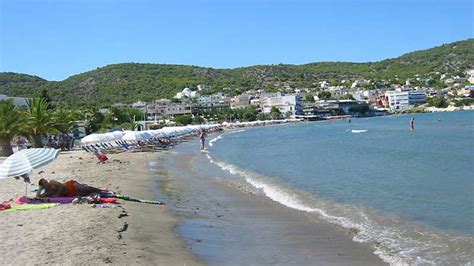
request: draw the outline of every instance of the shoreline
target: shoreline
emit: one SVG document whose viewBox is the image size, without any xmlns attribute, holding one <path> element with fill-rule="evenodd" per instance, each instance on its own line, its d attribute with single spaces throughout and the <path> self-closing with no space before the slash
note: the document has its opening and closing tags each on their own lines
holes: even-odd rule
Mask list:
<svg viewBox="0 0 474 266">
<path fill-rule="evenodd" d="M 349 211 L 345 217 L 355 218 L 340 226 L 350 229 L 354 227 L 354 241 L 360 241 L 371 244 L 377 253 L 384 261 L 396 264 L 413 263 L 416 261 L 422 263 L 444 263 L 448 262 L 459 263 L 464 263 L 472 261 L 472 256 L 469 256 L 469 246 L 472 246 L 472 238 L 459 232 L 440 229 L 429 224 L 424 224 L 417 221 L 412 223 L 409 221 L 408 225 L 402 227 L 401 231 L 404 235 L 394 239 L 396 244 L 398 240 L 406 246 L 396 250 L 397 245 L 382 245 L 386 239 L 390 240 L 390 236 L 386 238 L 387 234 L 377 228 L 362 226 L 354 226 L 354 221 L 358 222 L 364 221 L 364 217 L 353 216 Z M 256 156 L 249 157 L 259 162 L 259 164 L 253 164 L 251 159 L 244 160 L 238 158 L 246 158 L 247 154 L 257 154 L 261 156 L 263 155 L 254 149 L 238 149 L 237 157 L 233 152 L 233 157 L 229 155 L 229 151 L 234 151 L 231 147 L 244 147 L 243 141 L 247 140 L 248 136 L 240 136 L 242 141 L 238 141 L 234 138 L 233 146 L 228 145 L 220 148 L 221 153 L 227 156 L 228 161 L 233 161 L 240 162 L 239 166 L 234 165 L 220 161 L 219 157 L 214 158 L 213 151 L 210 153 L 211 157 L 206 154 L 206 156 L 223 170 L 241 176 L 256 188 L 263 189 L 265 194 L 270 198 L 291 208 L 300 209 L 311 212 L 321 213 L 325 216 L 324 210 L 331 210 L 323 204 L 318 204 L 318 198 L 302 197 L 307 204 L 296 204 L 288 193 L 294 192 L 294 187 L 281 185 L 277 182 L 271 182 L 271 176 L 262 176 L 261 167 L 264 167 L 264 161 L 257 160 Z M 381 225 L 388 225 L 383 222 L 385 218 L 392 219 L 398 226 L 396 214 L 377 212 L 377 209 L 372 213 L 370 207 L 362 213 L 373 214 L 372 221 L 382 221 Z M 441 127 L 438 116 L 431 115 L 420 121 L 420 129 L 424 129 L 430 125 Z M 341 224 L 330 215 L 328 220 L 332 223 Z M 418 257 L 405 255 L 407 250 L 414 253 Z M 261 138 L 263 134 L 254 134 L 252 139 L 257 139 Z M 456 119 L 448 119 L 443 118 L 443 121 L 450 121 L 455 124 Z M 249 147 L 253 145 L 260 147 L 256 142 L 250 142 Z M 409 241 L 421 241 L 419 245 L 413 244 Z M 247 162 L 254 167 L 249 168 L 243 163 Z M 396 233 L 399 227 L 394 226 L 392 231 Z M 401 220 L 401 225 L 405 225 L 405 220 Z M 435 117 L 430 124 L 429 118 Z M 425 131 L 418 134 L 430 134 Z M 278 173 L 269 171 L 278 177 Z M 275 155 L 275 153 L 270 153 L 270 157 Z M 212 139 L 217 142 L 220 138 Z M 436 257 L 432 254 L 441 254 Z M 456 253 L 451 251 L 457 249 Z M 287 146 L 285 150 L 289 150 Z"/>
<path fill-rule="evenodd" d="M 182 265 L 203 265 L 202 261 L 189 250 L 184 241 L 177 236 L 175 230 L 178 220 L 170 212 L 167 206 L 152 205 L 119 200 L 120 204 L 111 205 L 107 208 L 95 208 L 89 204 L 65 204 L 49 209 L 0 213 L 0 219 L 3 225 L 1 229 L 3 253 L 0 257 L 5 264 L 69 264 L 79 265 L 102 264 L 144 264 Z M 94 186 L 110 189 L 126 195 L 147 199 L 156 198 L 150 186 L 154 179 L 146 164 L 158 155 L 155 152 L 111 154 L 109 163 L 97 165 L 97 158 L 82 151 L 61 152 L 55 162 L 34 171 L 32 183 L 36 184 L 39 179 L 38 170 L 46 171 L 42 177 L 62 182 L 71 179 Z M 0 180 L 0 198 L 2 202 L 25 194 L 25 183 L 12 179 Z M 29 186 L 28 196 L 33 195 Z"/>
<path fill-rule="evenodd" d="M 235 264 L 267 264 L 308 265 L 317 261 L 322 264 L 355 265 L 385 265 L 382 259 L 377 256 L 370 245 L 353 241 L 351 232 L 314 216 L 289 208 L 259 194 L 246 191 L 227 179 L 223 171 L 208 161 L 205 152 L 199 152 L 197 140 L 181 144 L 156 161 L 160 178 L 161 193 L 166 196 L 173 208 L 173 214 L 183 219 L 178 228 L 180 235 L 185 240 L 192 251 L 210 265 Z"/>
</svg>

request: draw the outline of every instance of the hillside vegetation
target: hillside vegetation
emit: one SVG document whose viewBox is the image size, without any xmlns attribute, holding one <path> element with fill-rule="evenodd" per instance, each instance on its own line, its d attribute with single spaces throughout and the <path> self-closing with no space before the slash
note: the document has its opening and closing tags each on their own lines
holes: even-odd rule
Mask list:
<svg viewBox="0 0 474 266">
<path fill-rule="evenodd" d="M 148 101 L 161 98 L 170 98 L 185 87 L 195 88 L 199 84 L 208 84 L 212 86 L 212 91 L 220 91 L 226 88 L 229 93 L 236 94 L 249 89 L 260 89 L 275 90 L 284 86 L 301 87 L 316 87 L 318 81 L 325 80 L 332 80 L 336 82 L 344 79 L 351 80 L 358 78 L 364 78 L 378 81 L 387 80 L 393 81 L 398 77 L 401 82 L 416 75 L 423 77 L 439 77 L 439 74 L 464 75 L 465 70 L 474 67 L 474 39 L 468 39 L 420 51 L 412 52 L 396 58 L 375 62 L 361 63 L 339 62 L 325 62 L 300 65 L 261 65 L 232 69 L 217 69 L 184 65 L 152 64 L 144 64 L 130 63 L 110 65 L 70 77 L 60 82 L 48 81 L 35 76 L 6 72 L 0 73 L 0 94 L 28 97 L 36 95 L 42 90 L 46 88 L 53 99 L 59 104 L 81 105 L 83 104 L 106 105 L 118 102 L 129 103 L 139 100 Z"/>
</svg>

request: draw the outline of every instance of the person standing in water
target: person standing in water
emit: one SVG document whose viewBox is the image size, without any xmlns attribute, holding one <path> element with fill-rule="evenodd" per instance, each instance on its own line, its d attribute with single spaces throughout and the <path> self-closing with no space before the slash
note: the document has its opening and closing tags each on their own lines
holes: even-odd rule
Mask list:
<svg viewBox="0 0 474 266">
<path fill-rule="evenodd" d="M 416 120 L 412 117 L 410 120 L 409 124 L 411 132 L 412 131 L 414 131 L 415 130 L 414 125 L 414 120 Z"/>
<path fill-rule="evenodd" d="M 206 133 L 204 129 L 202 130 L 201 130 L 199 138 L 200 138 L 201 148 L 201 150 L 204 150 L 205 146 L 205 141 Z"/>
</svg>

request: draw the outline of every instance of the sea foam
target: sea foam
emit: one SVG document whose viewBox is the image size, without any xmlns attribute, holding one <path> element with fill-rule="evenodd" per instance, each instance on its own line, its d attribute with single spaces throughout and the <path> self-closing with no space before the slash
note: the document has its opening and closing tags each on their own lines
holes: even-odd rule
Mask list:
<svg viewBox="0 0 474 266">
<path fill-rule="evenodd" d="M 368 215 L 369 211 L 359 206 L 354 206 L 338 204 L 321 199 L 317 200 L 320 206 L 316 207 L 299 192 L 287 187 L 283 185 L 276 184 L 268 178 L 248 170 L 244 170 L 234 165 L 213 159 L 209 154 L 205 154 L 211 163 L 218 165 L 221 169 L 244 178 L 246 182 L 262 192 L 266 197 L 287 207 L 305 212 L 317 214 L 321 219 L 349 229 L 356 229 L 357 233 L 353 236 L 353 241 L 369 243 L 374 247 L 374 254 L 378 255 L 382 260 L 393 265 L 426 264 L 436 264 L 442 262 L 450 262 L 450 258 L 440 259 L 437 254 L 442 253 L 448 248 L 437 243 L 436 239 L 447 237 L 444 235 L 426 231 L 423 239 L 417 239 L 409 236 L 413 234 L 406 228 L 400 228 L 394 224 L 387 226 L 378 224 L 372 214 Z M 472 245 L 472 240 L 468 239 L 461 239 L 456 246 L 465 244 Z M 467 252 L 460 260 L 467 260 L 470 256 Z M 420 256 L 421 253 L 431 255 L 427 257 Z M 419 233 L 424 230 L 416 229 Z"/>
</svg>

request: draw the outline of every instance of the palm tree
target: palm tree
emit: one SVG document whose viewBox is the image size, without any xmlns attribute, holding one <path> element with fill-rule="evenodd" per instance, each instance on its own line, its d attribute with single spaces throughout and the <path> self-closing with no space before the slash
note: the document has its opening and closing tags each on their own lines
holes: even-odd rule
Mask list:
<svg viewBox="0 0 474 266">
<path fill-rule="evenodd" d="M 43 147 L 42 138 L 49 133 L 56 133 L 55 122 L 53 118 L 53 110 L 49 109 L 49 105 L 45 99 L 41 98 L 34 98 L 28 100 L 28 109 L 26 113 L 27 115 L 27 119 L 26 128 L 33 142 L 33 146 L 38 148 Z"/>
<path fill-rule="evenodd" d="M 55 109 L 52 114 L 52 119 L 54 123 L 54 127 L 57 131 L 67 133 L 65 132 L 70 132 L 72 126 L 78 115 L 77 113 L 71 110 L 63 109 Z"/>
<path fill-rule="evenodd" d="M 25 118 L 21 112 L 16 109 L 12 101 L 8 100 L 9 101 L 0 101 L 0 156 L 8 156 L 13 153 L 11 145 L 11 142 L 14 137 L 22 133 L 25 122 Z"/>
</svg>

